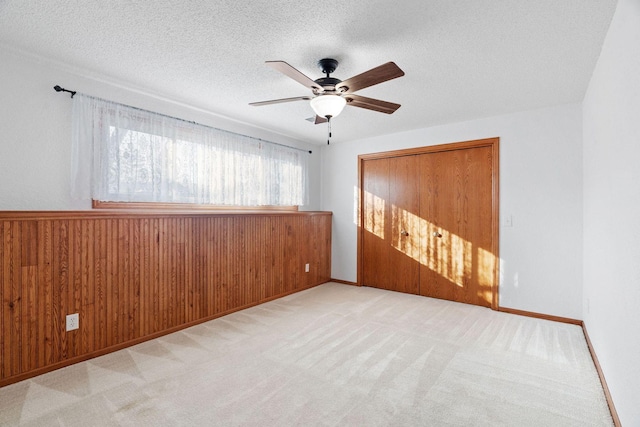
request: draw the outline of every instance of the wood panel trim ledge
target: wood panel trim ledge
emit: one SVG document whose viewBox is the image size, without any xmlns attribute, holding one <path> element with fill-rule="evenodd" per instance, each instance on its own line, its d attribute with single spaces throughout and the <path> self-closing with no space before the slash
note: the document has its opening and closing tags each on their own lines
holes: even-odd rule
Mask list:
<svg viewBox="0 0 640 427">
<path fill-rule="evenodd" d="M 319 211 L 252 211 L 242 210 L 238 211 L 228 210 L 196 210 L 187 212 L 175 209 L 162 210 L 158 209 L 149 210 L 139 209 L 133 209 L 129 210 L 121 209 L 115 209 L 111 210 L 103 209 L 95 210 L 67 211 L 0 211 L 0 221 L 9 220 L 21 220 L 30 219 L 34 220 L 43 219 L 53 219 L 57 218 L 66 219 L 94 219 L 105 218 L 105 219 L 126 217 L 130 218 L 175 217 L 201 217 L 205 216 L 226 217 L 249 216 L 292 216 L 331 215 L 331 212 Z"/>
<path fill-rule="evenodd" d="M 0 212 L 0 386 L 8 384 L 137 343 L 329 281 L 331 268 L 331 212 L 307 212 L 242 214 L 180 213 L 102 212 L 82 211 L 78 212 Z M 65 332 L 65 316 L 79 312 L 80 329 Z M 310 266 L 309 274 L 304 272 L 307 262 Z"/>
</svg>

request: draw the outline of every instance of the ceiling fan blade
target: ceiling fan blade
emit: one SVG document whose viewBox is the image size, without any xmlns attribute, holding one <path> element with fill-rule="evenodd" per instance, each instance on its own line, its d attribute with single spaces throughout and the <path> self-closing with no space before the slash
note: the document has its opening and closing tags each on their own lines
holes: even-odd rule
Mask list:
<svg viewBox="0 0 640 427">
<path fill-rule="evenodd" d="M 346 93 L 350 93 L 393 79 L 403 76 L 405 73 L 393 62 L 389 62 L 343 81 L 336 85 L 336 91 Z"/>
<path fill-rule="evenodd" d="M 401 105 L 394 103 L 371 98 L 361 96 L 352 94 L 350 94 L 343 97 L 347 100 L 347 106 L 353 106 L 363 108 L 388 114 L 394 113 Z"/>
<path fill-rule="evenodd" d="M 313 98 L 310 96 L 303 96 L 301 97 L 295 97 L 279 99 L 265 101 L 255 102 L 249 103 L 249 105 L 254 106 L 260 106 L 281 103 L 304 100 L 309 100 Z"/>
<path fill-rule="evenodd" d="M 313 80 L 296 69 L 287 63 L 283 61 L 266 61 L 266 64 L 272 68 L 282 73 L 305 86 L 310 89 L 315 89 L 320 92 L 324 91 L 324 88 Z"/>
</svg>

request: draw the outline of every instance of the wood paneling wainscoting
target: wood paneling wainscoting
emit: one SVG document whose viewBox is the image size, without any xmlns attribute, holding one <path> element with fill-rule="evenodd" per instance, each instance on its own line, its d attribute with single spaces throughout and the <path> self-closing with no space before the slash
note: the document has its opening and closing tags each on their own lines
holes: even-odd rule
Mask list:
<svg viewBox="0 0 640 427">
<path fill-rule="evenodd" d="M 79 212 L 0 212 L 0 386 L 11 383 L 171 332 L 207 320 L 326 282 L 330 280 L 331 212 L 317 212 L 212 214 L 208 213 L 148 213 L 85 211 Z M 79 330 L 65 332 L 65 315 L 79 312 Z M 305 263 L 310 263 L 310 272 L 305 272 Z"/>
</svg>

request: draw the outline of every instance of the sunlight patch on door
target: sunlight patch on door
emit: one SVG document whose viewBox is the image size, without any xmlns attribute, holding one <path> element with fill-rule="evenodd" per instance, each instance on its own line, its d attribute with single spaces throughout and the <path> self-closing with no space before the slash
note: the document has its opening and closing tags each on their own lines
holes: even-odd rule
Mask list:
<svg viewBox="0 0 640 427">
<path fill-rule="evenodd" d="M 412 213 L 394 205 L 391 207 L 392 215 L 393 240 L 391 243 L 394 248 L 415 260 L 460 287 L 464 287 L 473 276 L 473 247 L 472 243 L 461 237 L 444 229 L 438 227 L 434 224 Z M 478 257 L 478 274 L 491 274 L 494 263 L 492 253 L 483 250 L 483 258 Z M 403 235 L 401 231 L 406 231 L 409 235 Z"/>
<path fill-rule="evenodd" d="M 420 261 L 420 255 L 422 236 L 424 235 L 422 228 L 426 222 L 414 214 L 398 207 L 392 204 L 391 210 L 392 232 L 392 246 L 396 249 L 417 261 Z"/>
<path fill-rule="evenodd" d="M 478 280 L 480 289 L 479 294 L 487 301 L 491 301 L 492 295 L 492 290 L 496 265 L 496 257 L 489 251 L 479 247 L 477 250 Z"/>
<path fill-rule="evenodd" d="M 365 230 L 373 234 L 382 239 L 385 239 L 385 215 L 386 201 L 378 196 L 365 191 L 364 198 L 364 206 L 365 212 L 363 220 Z"/>
</svg>

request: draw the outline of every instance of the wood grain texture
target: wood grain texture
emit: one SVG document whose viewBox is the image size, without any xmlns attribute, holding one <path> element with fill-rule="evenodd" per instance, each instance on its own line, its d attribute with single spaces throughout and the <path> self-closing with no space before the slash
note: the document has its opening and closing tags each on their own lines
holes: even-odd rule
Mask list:
<svg viewBox="0 0 640 427">
<path fill-rule="evenodd" d="M 362 190 L 361 201 L 362 223 L 361 227 L 364 231 L 362 237 L 363 241 L 362 245 L 363 257 L 366 261 L 362 273 L 362 285 L 391 290 L 390 281 L 391 270 L 389 256 L 389 238 L 391 221 L 387 220 L 390 215 L 389 190 L 389 175 L 390 159 L 376 159 L 362 163 L 362 173 L 365 178 L 361 186 Z"/>
<path fill-rule="evenodd" d="M 564 317 L 551 315 L 540 313 L 522 310 L 505 307 L 500 306 L 497 311 L 518 315 L 535 318 L 552 321 L 582 326 L 583 322 L 582 320 Z"/>
<path fill-rule="evenodd" d="M 415 179 L 415 175 L 418 165 L 418 156 L 403 156 L 389 159 L 390 163 L 389 174 L 389 191 L 390 219 L 388 227 L 390 231 L 389 262 L 392 269 L 390 276 L 390 284 L 392 289 L 397 291 L 415 294 L 419 294 L 420 272 L 420 252 L 421 248 L 419 198 L 419 180 Z"/>
<path fill-rule="evenodd" d="M 365 162 L 363 167 L 365 176 L 364 185 L 364 226 L 366 231 L 364 245 L 366 264 L 363 281 L 363 285 L 390 290 L 418 294 L 420 259 L 411 255 L 419 255 L 420 236 L 415 219 L 419 212 L 418 185 L 419 181 L 413 178 L 417 164 L 416 156 L 403 156 L 386 159 L 376 159 Z"/>
<path fill-rule="evenodd" d="M 0 212 L 0 386 L 181 328 L 329 281 L 330 277 L 331 214 L 326 212 L 216 215 L 175 213 L 149 214 L 118 213 L 110 217 L 104 214 L 69 212 L 66 218 L 62 212 L 39 213 Z M 79 313 L 80 329 L 65 332 L 66 314 Z M 310 263 L 310 273 L 305 273 L 305 263 Z"/>
<path fill-rule="evenodd" d="M 490 307 L 498 309 L 499 244 L 499 138 L 478 140 L 363 155 L 359 156 L 358 170 L 360 189 L 358 240 L 358 284 L 424 295 Z M 412 284 L 419 277 L 419 287 Z M 414 264 L 420 272 L 414 273 Z"/>
<path fill-rule="evenodd" d="M 495 281 L 491 276 L 494 270 L 495 257 L 492 252 L 492 205 L 491 192 L 492 186 L 491 147 L 475 147 L 420 155 L 420 211 L 427 227 L 424 245 L 427 253 L 420 272 L 420 293 L 424 295 L 483 306 L 491 306 L 492 298 L 491 289 Z"/>
</svg>

